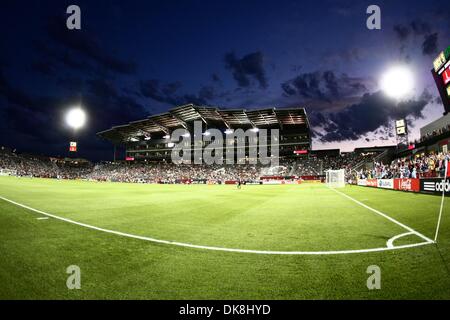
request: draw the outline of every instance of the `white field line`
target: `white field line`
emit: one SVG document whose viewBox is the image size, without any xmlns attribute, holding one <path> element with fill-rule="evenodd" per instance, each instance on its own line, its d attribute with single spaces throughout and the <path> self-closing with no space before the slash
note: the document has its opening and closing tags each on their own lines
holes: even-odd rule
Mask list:
<svg viewBox="0 0 450 320">
<path fill-rule="evenodd" d="M 387 241 L 387 247 L 392 248 L 394 247 L 393 242 L 398 239 L 405 236 L 415 234 L 411 232 L 406 232 L 408 233 L 403 233 L 395 236 L 391 238 Z"/>
<path fill-rule="evenodd" d="M 37 220 L 46 220 L 50 218 L 48 217 L 41 217 L 37 218 Z"/>
<path fill-rule="evenodd" d="M 414 234 L 420 237 L 425 240 L 425 241 L 430 243 L 434 243 L 434 241 L 419 232 L 404 224 L 391 217 L 384 213 L 380 211 L 370 207 L 363 203 L 349 196 L 348 195 L 337 190 L 332 188 L 330 188 L 330 189 L 344 197 L 345 197 L 352 201 L 369 210 L 381 216 L 398 225 L 409 231 L 409 232 Z"/>
<path fill-rule="evenodd" d="M 0 196 L 0 199 L 26 209 L 49 217 L 94 230 L 140 240 L 169 245 L 199 249 L 208 250 L 229 252 L 258 254 L 271 255 L 335 255 L 342 254 L 365 253 L 386 251 L 417 247 L 431 244 L 431 242 L 423 242 L 398 246 L 390 248 L 386 247 L 363 249 L 349 250 L 327 251 L 281 251 L 259 250 L 238 249 L 197 245 L 172 241 L 164 240 L 130 234 L 126 233 L 102 228 L 83 223 L 78 222 L 42 211 Z"/>
</svg>

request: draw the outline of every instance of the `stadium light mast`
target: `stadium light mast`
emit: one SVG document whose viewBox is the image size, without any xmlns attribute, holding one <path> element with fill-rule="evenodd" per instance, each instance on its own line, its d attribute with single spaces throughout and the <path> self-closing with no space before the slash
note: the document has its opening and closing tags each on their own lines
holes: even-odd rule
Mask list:
<svg viewBox="0 0 450 320">
<path fill-rule="evenodd" d="M 78 148 L 76 139 L 75 138 L 77 130 L 81 128 L 85 125 L 86 121 L 86 115 L 85 111 L 80 107 L 82 106 L 76 106 L 69 110 L 66 115 L 65 118 L 66 123 L 69 127 L 73 129 L 72 139 L 71 140 L 69 144 L 69 154 L 77 153 Z"/>
<path fill-rule="evenodd" d="M 405 65 L 395 65 L 386 70 L 380 79 L 380 87 L 386 96 L 397 101 L 403 100 L 412 94 L 414 90 L 414 77 L 413 73 L 409 67 Z M 397 141 L 397 148 L 409 147 L 409 142 L 407 128 L 405 119 L 399 119 L 395 121 L 395 126 Z"/>
<path fill-rule="evenodd" d="M 84 126 L 84 125 L 86 121 L 86 114 L 84 110 L 80 107 L 74 107 L 73 109 L 69 110 L 67 114 L 66 115 L 66 122 L 69 126 L 75 130 L 77 130 Z"/>
<path fill-rule="evenodd" d="M 383 92 L 389 97 L 395 99 L 402 99 L 406 97 L 413 92 L 414 86 L 414 77 L 412 71 L 407 67 L 403 65 L 399 65 L 390 68 L 383 74 L 380 80 L 380 86 Z"/>
</svg>

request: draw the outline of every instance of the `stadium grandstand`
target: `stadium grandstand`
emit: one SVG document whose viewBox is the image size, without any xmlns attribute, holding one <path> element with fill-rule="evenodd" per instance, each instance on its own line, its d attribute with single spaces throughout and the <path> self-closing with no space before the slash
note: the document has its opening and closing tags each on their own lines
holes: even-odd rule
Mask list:
<svg viewBox="0 0 450 320">
<path fill-rule="evenodd" d="M 132 163 L 124 161 L 92 163 L 84 159 L 58 158 L 25 154 L 3 147 L 0 151 L 0 170 L 2 174 L 48 178 L 71 179 L 81 179 L 103 181 L 132 182 L 161 183 L 173 183 L 193 180 L 222 182 L 240 179 L 251 181 L 260 181 L 270 169 L 260 165 L 252 165 L 248 164 L 235 166 L 205 165 L 176 165 L 166 162 L 147 162 L 143 161 Z M 342 152 L 338 149 L 313 151 L 310 155 L 284 160 L 273 174 L 277 176 L 308 180 L 321 180 L 326 170 L 345 169 L 348 176 L 361 179 L 422 178 L 444 177 L 444 159 L 450 155 L 444 152 L 416 153 L 401 157 L 394 157 L 390 160 L 384 161 L 379 160 L 386 150 L 392 149 L 388 147 L 382 152 L 378 151 L 364 152 L 357 150 L 350 152 Z"/>
<path fill-rule="evenodd" d="M 0 172 L 5 175 L 10 175 L 62 179 L 76 179 L 104 181 L 144 183 L 233 183 L 239 179 L 246 183 L 261 183 L 265 180 L 271 179 L 295 181 L 308 180 L 322 181 L 324 177 L 324 172 L 329 169 L 345 169 L 349 172 L 356 172 L 353 168 L 359 168 L 363 164 L 371 164 L 375 155 L 380 153 L 365 153 L 353 152 L 341 153 L 339 149 L 314 151 L 306 155 L 297 155 L 293 158 L 285 158 L 275 167 L 248 164 L 234 165 L 178 165 L 165 161 L 127 161 L 103 162 L 95 164 L 83 159 L 59 158 L 29 155 L 6 148 L 2 148 L 0 152 Z"/>
<path fill-rule="evenodd" d="M 105 131 L 99 132 L 98 136 L 111 142 L 117 146 L 125 146 L 127 158 L 137 160 L 150 160 L 154 161 L 169 160 L 171 155 L 171 149 L 173 145 L 170 140 L 170 134 L 177 129 L 186 129 L 192 137 L 194 133 L 194 121 L 201 121 L 204 132 L 212 128 L 221 130 L 224 134 L 230 134 L 237 129 L 252 129 L 256 131 L 260 129 L 279 129 L 280 134 L 279 149 L 279 156 L 285 158 L 293 158 L 294 152 L 307 153 L 311 150 L 311 141 L 310 128 L 305 108 L 298 108 L 280 109 L 272 108 L 248 110 L 242 109 L 220 109 L 189 104 L 174 108 L 165 113 L 151 116 L 145 119 L 114 127 Z M 270 151 L 270 144 L 267 149 Z M 203 148 L 207 145 L 203 143 Z M 246 152 L 248 156 L 248 147 Z"/>
<path fill-rule="evenodd" d="M 423 128 L 421 138 L 407 149 L 400 149 L 396 146 L 364 147 L 356 148 L 351 152 L 342 152 L 338 149 L 312 150 L 310 130 L 307 114 L 304 108 L 296 108 L 282 109 L 270 108 L 251 110 L 224 110 L 190 104 L 171 109 L 167 112 L 106 130 L 98 133 L 99 138 L 108 140 L 116 147 L 126 147 L 126 159 L 115 159 L 111 162 L 106 161 L 94 164 L 84 159 L 45 157 L 20 152 L 4 147 L 0 148 L 0 174 L 61 179 L 78 179 L 104 181 L 147 183 L 234 183 L 238 181 L 258 184 L 268 180 L 301 181 L 307 180 L 324 181 L 326 171 L 344 169 L 347 181 L 355 183 L 359 180 L 372 179 L 438 178 L 445 175 L 445 160 L 449 155 L 447 147 L 449 134 L 447 121 L 441 121 Z M 172 146 L 169 135 L 176 129 L 185 129 L 193 136 L 193 121 L 201 121 L 203 131 L 216 127 L 225 133 L 238 129 L 279 129 L 280 137 L 279 165 L 275 166 L 245 163 L 238 165 L 173 164 L 170 160 Z"/>
</svg>

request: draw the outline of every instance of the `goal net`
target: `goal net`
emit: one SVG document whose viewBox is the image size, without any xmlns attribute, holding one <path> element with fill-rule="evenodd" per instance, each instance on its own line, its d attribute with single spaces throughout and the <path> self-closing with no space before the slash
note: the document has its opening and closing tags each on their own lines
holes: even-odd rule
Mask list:
<svg viewBox="0 0 450 320">
<path fill-rule="evenodd" d="M 0 169 L 0 176 L 6 176 L 15 175 L 16 173 L 16 171 L 7 169 Z"/>
<path fill-rule="evenodd" d="M 340 188 L 345 187 L 345 172 L 344 168 L 339 170 L 327 170 L 326 173 L 326 183 L 328 187 L 336 188 Z"/>
</svg>

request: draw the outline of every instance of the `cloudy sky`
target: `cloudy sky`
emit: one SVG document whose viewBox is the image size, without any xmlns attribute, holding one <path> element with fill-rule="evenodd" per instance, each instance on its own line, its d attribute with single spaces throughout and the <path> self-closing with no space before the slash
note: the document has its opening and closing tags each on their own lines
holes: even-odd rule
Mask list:
<svg viewBox="0 0 450 320">
<path fill-rule="evenodd" d="M 340 148 L 345 151 L 358 146 L 369 146 L 395 143 L 392 126 L 394 118 L 407 117 L 412 131 L 411 137 L 416 139 L 420 127 L 442 115 L 443 108 L 431 76 L 432 61 L 439 52 L 450 44 L 450 10 L 445 0 L 416 1 L 368 1 L 362 0 L 294 1 L 229 0 L 225 1 L 151 0 L 42 1 L 2 0 L 0 4 L 0 118 L 0 144 L 26 151 L 50 155 L 67 155 L 67 142 L 74 137 L 63 121 L 65 111 L 81 101 L 89 116 L 88 125 L 76 135 L 80 148 L 80 156 L 95 160 L 112 158 L 111 145 L 96 138 L 94 133 L 163 111 L 177 105 L 191 103 L 229 108 L 244 108 L 305 106 L 309 115 L 314 134 L 313 148 Z M 389 67 L 405 63 L 414 73 L 414 92 L 403 101 L 391 101 L 380 91 L 379 78 Z M 80 5 L 82 13 L 82 30 L 69 32 L 66 27 L 66 7 L 71 4 Z M 366 9 L 372 3 L 381 7 L 381 30 L 367 30 L 366 25 Z"/>
</svg>

